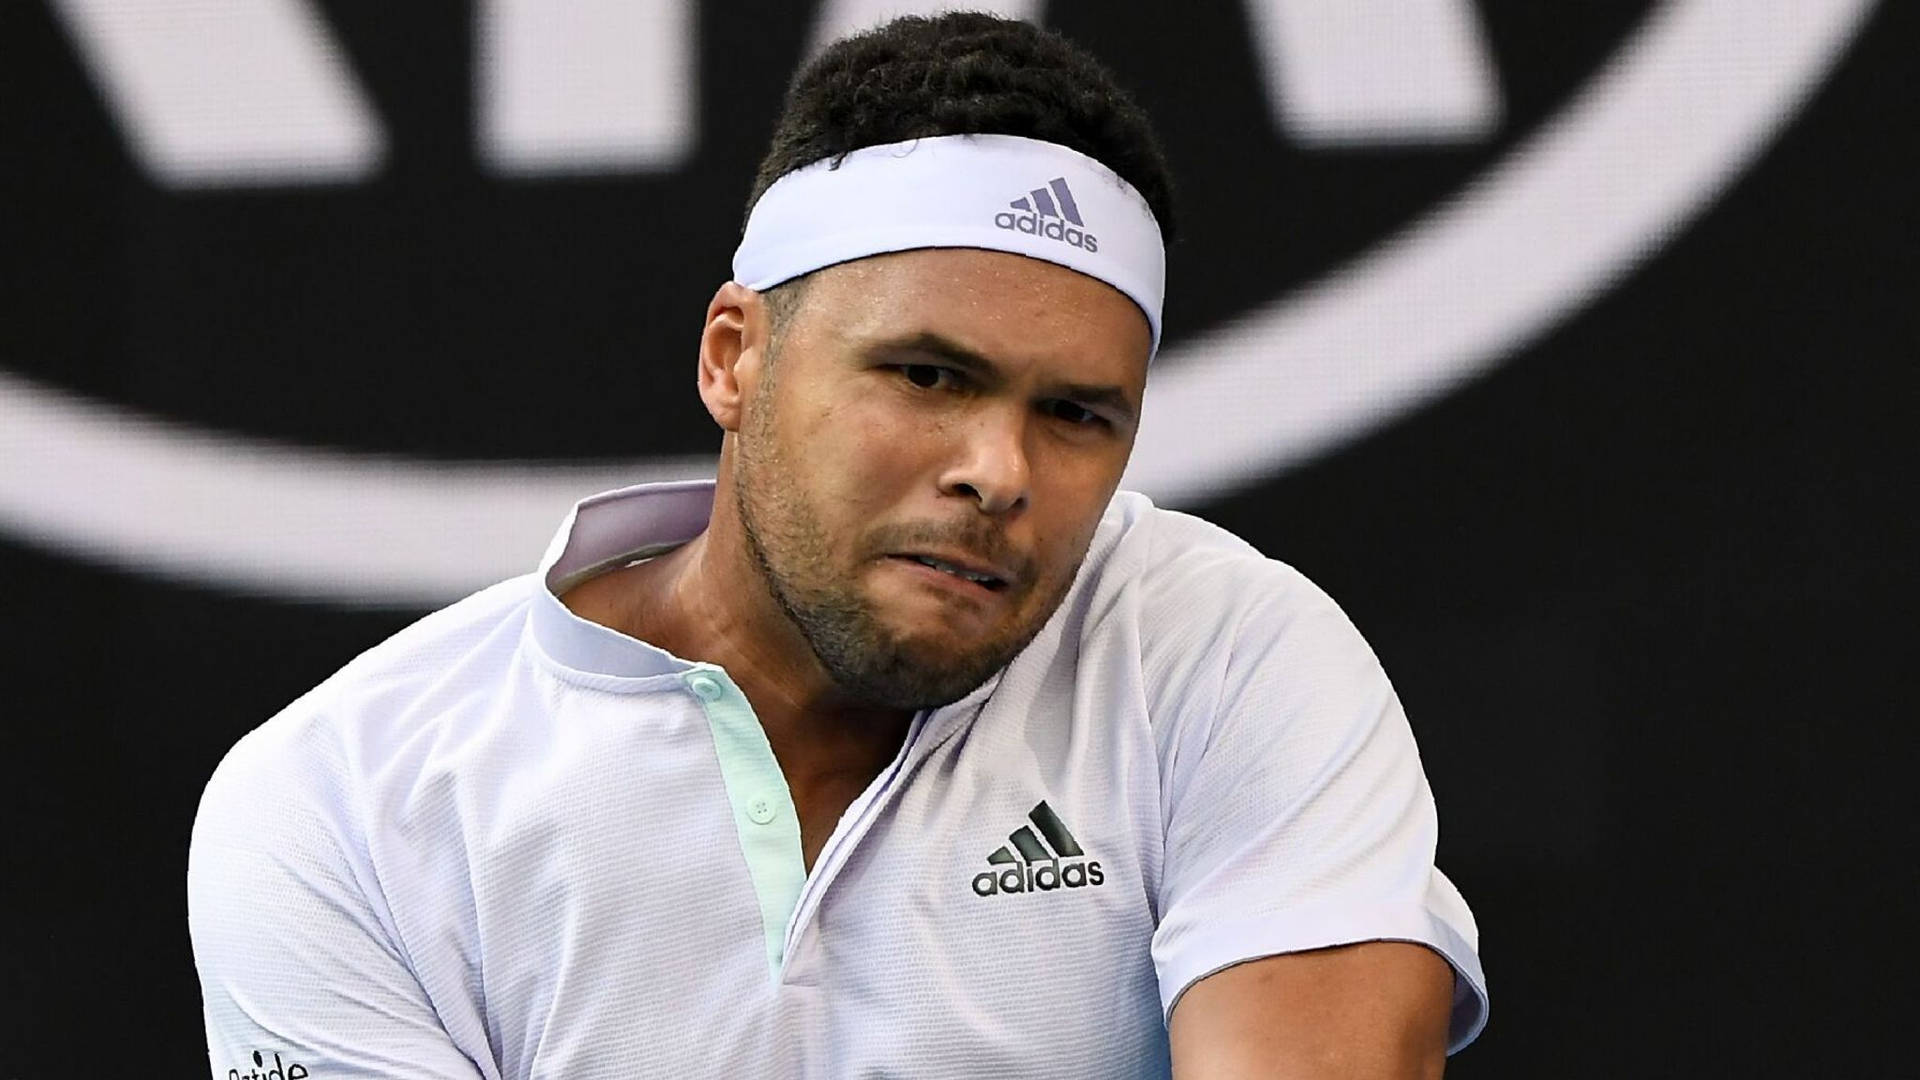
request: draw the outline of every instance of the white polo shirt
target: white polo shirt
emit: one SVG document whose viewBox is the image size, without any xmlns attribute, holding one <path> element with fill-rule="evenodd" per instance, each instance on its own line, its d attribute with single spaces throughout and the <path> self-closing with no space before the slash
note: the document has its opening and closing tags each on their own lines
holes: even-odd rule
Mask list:
<svg viewBox="0 0 1920 1080">
<path fill-rule="evenodd" d="M 497 585 L 422 620 L 359 658 L 238 743 L 209 782 L 193 833 L 188 900 L 215 1078 L 536 1077 L 1156 1076 L 1170 1071 L 1165 1016 L 1195 980 L 1248 958 L 1372 939 L 1423 942 L 1456 969 L 1452 1049 L 1473 1039 L 1488 1004 L 1471 913 L 1434 864 L 1436 816 L 1408 723 L 1374 656 L 1336 605 L 1298 573 L 1215 527 L 1123 492 L 1110 504 L 1069 596 L 1037 637 L 1002 673 L 958 703 L 917 715 L 897 757 L 846 811 L 808 874 L 790 794 L 749 704 L 720 667 L 686 660 L 570 614 L 552 588 L 580 571 L 690 540 L 706 526 L 714 489 L 706 482 L 640 486 L 593 497 L 574 509 L 537 573 Z"/>
</svg>

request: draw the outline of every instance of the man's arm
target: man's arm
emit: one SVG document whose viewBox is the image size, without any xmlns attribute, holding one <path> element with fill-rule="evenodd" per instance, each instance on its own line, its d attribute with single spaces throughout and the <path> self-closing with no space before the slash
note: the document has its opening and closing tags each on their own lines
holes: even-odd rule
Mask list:
<svg viewBox="0 0 1920 1080">
<path fill-rule="evenodd" d="M 223 762 L 206 789 L 194 827 L 188 871 L 189 930 L 203 993 L 211 1072 L 216 1077 L 280 1074 L 327 1080 L 482 1080 L 483 1072 L 449 1035 L 365 887 L 372 874 L 353 842 L 354 829 L 343 808 L 337 762 L 330 760 L 325 741 L 287 718 L 249 736 Z"/>
<path fill-rule="evenodd" d="M 1225 603 L 1234 630 L 1217 675 L 1174 682 L 1158 707 L 1163 728 L 1165 858 L 1153 950 L 1178 1074 L 1195 1076 L 1410 1077 L 1437 1075 L 1441 1056 L 1470 1042 L 1487 1016 L 1473 917 L 1453 885 L 1434 866 L 1439 824 L 1410 726 L 1379 662 L 1338 606 L 1290 569 L 1265 563 L 1230 590 L 1197 586 L 1186 591 L 1237 597 Z"/>
<path fill-rule="evenodd" d="M 1177 1002 L 1169 1026 L 1175 1080 L 1261 1078 L 1308 1080 L 1432 1080 L 1443 1075 L 1454 986 L 1454 973 L 1446 960 L 1422 945 L 1381 941 L 1261 958 L 1227 968 L 1196 982 Z"/>
</svg>

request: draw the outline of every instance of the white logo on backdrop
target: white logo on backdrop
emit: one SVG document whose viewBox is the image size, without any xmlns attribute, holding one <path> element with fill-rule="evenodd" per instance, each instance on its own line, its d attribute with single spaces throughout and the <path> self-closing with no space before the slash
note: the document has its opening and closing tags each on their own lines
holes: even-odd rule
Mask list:
<svg viewBox="0 0 1920 1080">
<path fill-rule="evenodd" d="M 340 183 L 365 180 L 380 167 L 386 144 L 385 126 L 312 0 L 204 0 L 161 8 L 127 0 L 51 0 L 143 171 L 164 187 L 203 188 Z M 695 144 L 694 0 L 481 0 L 474 11 L 476 139 L 484 166 L 504 175 L 643 173 L 678 167 Z M 1246 0 L 1268 97 L 1280 132 L 1306 144 L 1448 142 L 1489 135 L 1500 116 L 1491 57 L 1468 0 L 1343 0 Z M 940 1 L 823 0 L 808 49 L 895 16 L 945 7 Z M 971 6 L 1030 21 L 1042 15 L 1040 0 L 996 0 Z"/>
<path fill-rule="evenodd" d="M 1658 9 L 1560 115 L 1464 192 L 1344 268 L 1162 354 L 1149 388 L 1145 422 L 1126 483 L 1173 505 L 1201 503 L 1339 446 L 1474 377 L 1593 299 L 1671 236 L 1749 163 L 1830 69 L 1871 10 L 1873 0 L 1677 0 Z M 0 372 L 0 527 L 41 544 L 149 572 L 275 595 L 374 605 L 433 604 L 527 568 L 565 507 L 582 494 L 623 483 L 711 474 L 710 457 L 572 466 L 425 462 L 321 451 L 215 434 L 76 399 Z M 1274 3 L 1253 21 L 1267 58 L 1267 87 L 1280 129 L 1307 142 L 1478 138 L 1499 115 L 1488 65 L 1465 0 L 1406 5 L 1354 0 L 1355 22 L 1314 18 L 1315 4 Z M 272 128 L 270 107 L 222 136 L 170 128 L 184 60 L 128 59 L 157 49 L 137 31 L 100 30 L 119 7 L 96 0 L 61 0 L 61 9 L 120 116 L 154 175 L 183 184 L 217 183 L 237 170 L 263 183 L 333 161 L 332 179 L 349 181 L 377 169 L 383 137 L 373 113 L 300 0 L 196 7 L 277 12 L 283 26 L 258 32 L 309 51 L 277 74 L 282 110 L 321 134 L 305 144 Z M 501 66 L 480 123 L 488 160 L 501 171 L 549 171 L 582 155 L 606 168 L 656 167 L 687 152 L 692 132 L 655 123 L 559 126 L 552 103 L 573 94 L 638 92 L 603 59 L 569 75 L 517 35 L 558 34 L 530 0 L 483 3 L 483 45 Z M 1383 56 L 1396 56 L 1425 97 L 1380 90 L 1364 73 Z M 823 18 L 857 22 L 881 9 L 861 0 L 832 0 Z M 614 20 L 620 7 L 671 16 L 682 3 L 625 4 L 579 4 Z M 1394 26 L 1384 11 L 1422 12 Z M 692 82 L 685 65 L 671 69 L 682 88 Z"/>
</svg>

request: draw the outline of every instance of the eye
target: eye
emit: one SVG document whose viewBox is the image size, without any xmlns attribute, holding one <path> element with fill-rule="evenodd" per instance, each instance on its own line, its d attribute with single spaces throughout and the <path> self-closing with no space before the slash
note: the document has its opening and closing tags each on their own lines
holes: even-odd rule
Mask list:
<svg viewBox="0 0 1920 1080">
<path fill-rule="evenodd" d="M 1046 403 L 1044 408 L 1048 415 L 1074 425 L 1089 425 L 1104 422 L 1104 417 L 1070 400 L 1056 399 Z"/>
<path fill-rule="evenodd" d="M 932 389 L 938 387 L 944 380 L 950 387 L 956 380 L 956 374 L 950 369 L 930 364 L 910 364 L 902 366 L 901 371 L 910 382 L 923 389 Z"/>
</svg>

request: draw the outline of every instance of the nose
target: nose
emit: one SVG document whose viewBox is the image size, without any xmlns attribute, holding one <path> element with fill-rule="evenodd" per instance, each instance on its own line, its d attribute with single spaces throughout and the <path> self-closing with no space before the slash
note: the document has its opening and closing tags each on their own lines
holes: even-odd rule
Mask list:
<svg viewBox="0 0 1920 1080">
<path fill-rule="evenodd" d="M 975 500 L 981 513 L 1002 517 L 1023 510 L 1030 500 L 1030 473 L 1028 457 L 1024 444 L 1025 426 L 1018 418 L 1002 415 L 979 416 L 966 426 L 963 444 L 955 461 L 941 477 L 941 493 Z"/>
</svg>

